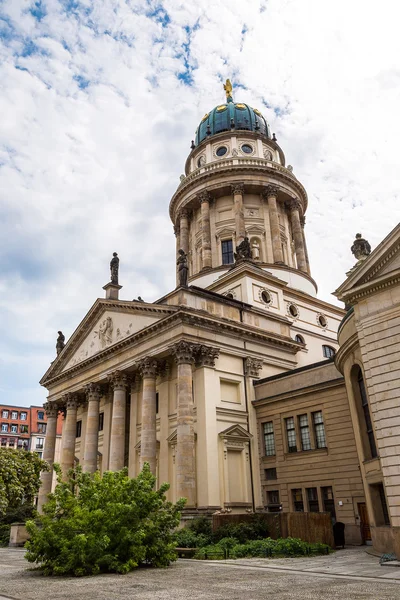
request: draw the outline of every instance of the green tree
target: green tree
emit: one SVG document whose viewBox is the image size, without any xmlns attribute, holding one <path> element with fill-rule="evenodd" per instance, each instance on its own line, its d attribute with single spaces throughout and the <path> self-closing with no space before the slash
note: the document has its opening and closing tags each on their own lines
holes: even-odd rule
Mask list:
<svg viewBox="0 0 400 600">
<path fill-rule="evenodd" d="M 21 450 L 6 448 L 0 448 L 0 517 L 4 517 L 7 512 L 14 512 L 23 506 L 33 506 L 33 501 L 39 490 L 40 486 L 40 472 L 49 469 L 47 463 L 39 458 L 37 453 L 28 452 Z"/>
<path fill-rule="evenodd" d="M 27 526 L 31 539 L 26 545 L 28 561 L 39 563 L 45 575 L 72 575 L 79 576 L 109 572 L 126 573 L 135 568 L 146 565 L 160 567 L 169 565 L 176 557 L 174 536 L 173 532 L 180 522 L 180 514 L 186 499 L 180 499 L 175 505 L 167 501 L 165 495 L 170 485 L 164 483 L 158 490 L 154 490 L 155 480 L 147 463 L 136 479 L 129 478 L 126 469 L 116 472 L 105 472 L 101 478 L 99 473 L 91 474 L 83 473 L 80 467 L 70 471 L 68 482 L 62 482 L 59 466 L 55 467 L 58 474 L 58 484 L 43 509 L 44 514 L 39 516 L 38 523 L 28 521 Z"/>
</svg>

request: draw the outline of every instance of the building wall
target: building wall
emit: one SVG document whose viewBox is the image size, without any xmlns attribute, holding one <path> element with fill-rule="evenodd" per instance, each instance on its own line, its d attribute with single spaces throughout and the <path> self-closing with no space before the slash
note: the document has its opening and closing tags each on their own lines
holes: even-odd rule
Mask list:
<svg viewBox="0 0 400 600">
<path fill-rule="evenodd" d="M 270 504 L 271 492 L 279 492 L 279 503 L 284 511 L 294 511 L 300 507 L 294 504 L 293 490 L 301 490 L 298 497 L 303 499 L 303 511 L 309 512 L 307 489 L 315 487 L 318 499 L 315 508 L 323 512 L 327 507 L 324 497 L 332 488 L 336 520 L 345 523 L 346 543 L 362 543 L 359 521 L 358 505 L 365 502 L 362 479 L 360 475 L 357 451 L 344 379 L 331 361 L 325 363 L 261 381 L 255 383 L 255 406 L 257 418 L 260 462 L 260 474 L 264 507 Z M 326 438 L 326 448 L 317 448 L 316 434 L 313 425 L 313 413 L 322 412 Z M 307 415 L 311 442 L 311 450 L 302 450 L 299 415 Z M 275 443 L 275 454 L 267 457 L 264 441 L 264 423 L 272 423 Z M 294 421 L 297 452 L 289 452 L 285 419 L 293 417 Z M 270 479 L 272 472 L 266 469 L 276 469 L 276 480 Z"/>
<path fill-rule="evenodd" d="M 0 407 L 0 439 L 1 447 L 20 448 L 29 449 L 30 429 L 30 411 L 28 407 L 14 406 L 3 404 Z"/>
</svg>

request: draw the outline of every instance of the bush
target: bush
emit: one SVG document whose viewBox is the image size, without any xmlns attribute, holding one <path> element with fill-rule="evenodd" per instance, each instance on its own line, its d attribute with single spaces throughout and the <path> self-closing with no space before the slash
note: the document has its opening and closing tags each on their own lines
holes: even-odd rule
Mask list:
<svg viewBox="0 0 400 600">
<path fill-rule="evenodd" d="M 166 501 L 165 494 L 169 486 L 165 484 L 158 490 L 154 490 L 155 479 L 147 463 L 136 479 L 128 478 L 127 469 L 116 472 L 106 472 L 101 478 L 99 473 L 91 474 L 83 473 L 80 467 L 70 471 L 68 482 L 62 482 L 60 469 L 57 465 L 58 484 L 43 509 L 44 514 L 39 516 L 37 525 L 32 521 L 27 521 L 27 528 L 31 538 L 26 544 L 28 561 L 38 563 L 45 575 L 70 575 L 79 576 L 110 572 L 124 573 L 144 565 L 158 567 L 166 566 L 177 558 L 173 531 L 179 524 L 181 511 L 186 501 L 181 498 L 175 505 Z"/>
<path fill-rule="evenodd" d="M 210 538 L 203 534 L 197 534 L 188 527 L 183 528 L 178 530 L 175 534 L 175 540 L 178 548 L 197 548 L 205 546 L 210 543 Z"/>
<path fill-rule="evenodd" d="M 212 535 L 212 539 L 214 543 L 225 537 L 229 537 L 236 538 L 239 543 L 243 544 L 251 540 L 264 539 L 270 535 L 266 521 L 260 515 L 254 514 L 252 517 L 251 521 L 247 521 L 235 524 L 226 524 L 217 529 Z"/>
<path fill-rule="evenodd" d="M 320 543 L 308 543 L 296 538 L 282 538 L 275 540 L 268 538 L 261 540 L 254 540 L 250 541 L 245 544 L 240 544 L 235 540 L 231 538 L 224 538 L 219 543 L 201 548 L 195 553 L 195 558 L 200 559 L 246 558 L 256 557 L 289 556 L 298 556 L 322 554 L 327 554 L 331 551 L 328 545 Z"/>
</svg>

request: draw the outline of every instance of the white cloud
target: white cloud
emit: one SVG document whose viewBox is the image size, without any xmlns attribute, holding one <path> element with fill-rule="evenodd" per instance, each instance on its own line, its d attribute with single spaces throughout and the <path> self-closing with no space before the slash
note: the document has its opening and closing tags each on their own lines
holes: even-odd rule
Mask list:
<svg viewBox="0 0 400 600">
<path fill-rule="evenodd" d="M 194 4 L 170 0 L 156 2 L 112 0 L 76 2 L 46 1 L 46 15 L 39 20 L 29 12 L 36 4 L 28 0 L 5 0 L 2 4 L 5 25 L 0 30 L 0 197 L 2 250 L 0 375 L 4 402 L 41 403 L 46 393 L 35 384 L 54 356 L 56 332 L 60 328 L 69 336 L 108 280 L 108 263 L 113 250 L 120 252 L 123 298 L 143 297 L 152 300 L 174 287 L 174 239 L 167 206 L 177 185 L 199 118 L 224 97 L 221 82 L 226 76 L 242 86 L 235 97 L 263 110 L 296 174 L 308 190 L 307 234 L 312 271 L 320 287 L 320 296 L 327 300 L 353 262 L 349 247 L 359 229 L 374 247 L 398 221 L 399 181 L 398 157 L 400 82 L 398 20 L 400 10 L 389 0 L 374 5 L 361 0 L 326 2 L 316 0 L 222 1 L 200 0 Z M 193 77 L 189 87 L 177 75 Z"/>
</svg>

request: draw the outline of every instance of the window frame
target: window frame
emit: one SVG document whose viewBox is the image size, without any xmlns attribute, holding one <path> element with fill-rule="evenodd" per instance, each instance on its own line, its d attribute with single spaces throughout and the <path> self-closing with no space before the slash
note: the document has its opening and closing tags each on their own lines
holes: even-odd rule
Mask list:
<svg viewBox="0 0 400 600">
<path fill-rule="evenodd" d="M 301 451 L 307 451 L 312 450 L 312 446 L 311 435 L 309 424 L 308 413 L 305 413 L 297 416 L 300 438 Z M 305 418 L 306 422 L 302 424 L 301 419 Z M 308 447 L 304 447 L 307 445 Z"/>
<path fill-rule="evenodd" d="M 2 423 L 1 426 L 1 432 L 4 433 L 8 433 L 9 431 L 9 424 L 7 423 Z"/>
<path fill-rule="evenodd" d="M 99 432 L 104 430 L 104 411 L 100 412 L 99 411 L 99 415 L 98 430 Z"/>
<path fill-rule="evenodd" d="M 375 434 L 372 422 L 369 403 L 363 374 L 361 369 L 359 366 L 359 371 L 357 375 L 357 379 L 358 389 L 360 397 L 361 403 L 361 409 L 364 420 L 364 425 L 369 446 L 370 454 L 370 458 L 374 459 L 378 457 L 378 453 L 377 448 Z"/>
<path fill-rule="evenodd" d="M 322 410 L 317 411 L 312 411 L 312 421 L 314 434 L 315 444 L 315 449 L 325 449 L 328 447 L 325 427 L 325 423 Z M 321 422 L 316 422 L 316 415 L 321 414 Z M 321 445 L 320 441 L 323 437 L 324 443 L 324 445 Z M 320 434 L 321 427 L 323 432 L 323 436 L 322 436 Z"/>
<path fill-rule="evenodd" d="M 11 420 L 18 420 L 19 418 L 19 416 L 18 411 L 11 411 Z"/>
<path fill-rule="evenodd" d="M 323 357 L 328 359 L 333 358 L 336 354 L 336 350 L 332 347 L 328 345 L 324 344 L 322 345 L 323 353 Z"/>
<path fill-rule="evenodd" d="M 2 410 L 2 418 L 4 419 L 8 419 L 9 417 L 9 410 Z"/>
<path fill-rule="evenodd" d="M 221 241 L 221 257 L 222 265 L 230 265 L 234 264 L 234 258 L 233 239 L 231 238 L 227 238 L 222 240 Z M 230 249 L 226 251 L 224 249 L 224 244 L 230 244 Z M 226 261 L 225 262 L 224 257 L 226 257 L 231 260 Z"/>
<path fill-rule="evenodd" d="M 82 420 L 77 420 L 76 423 L 76 439 L 81 438 L 82 434 Z"/>
<path fill-rule="evenodd" d="M 287 448 L 287 452 L 290 453 L 297 453 L 298 449 L 297 448 L 297 437 L 295 417 L 291 416 L 292 417 L 287 417 L 284 419 L 285 423 L 286 438 Z M 290 440 L 294 434 L 294 445 L 291 445 Z M 293 422 L 293 427 L 288 427 L 289 420 Z M 293 434 L 291 433 L 289 435 L 289 432 L 294 432 Z"/>
<path fill-rule="evenodd" d="M 27 413 L 23 411 L 21 411 L 20 414 L 20 420 L 22 421 L 26 421 L 27 419 Z"/>
<path fill-rule="evenodd" d="M 307 504 L 308 512 L 320 512 L 319 508 L 318 488 L 316 487 L 309 487 L 311 488 L 306 488 L 306 492 Z M 316 496 L 314 498 L 310 498 L 310 491 L 311 493 Z M 314 510 L 315 506 L 317 510 Z"/>
<path fill-rule="evenodd" d="M 294 511 L 292 512 L 305 512 L 304 507 L 304 499 L 303 492 L 302 488 L 292 488 L 291 491 L 291 498 Z M 298 510 L 297 505 L 301 505 L 302 510 Z M 298 493 L 298 497 L 301 497 L 301 499 L 296 499 L 296 493 Z"/>
<path fill-rule="evenodd" d="M 45 420 L 45 416 L 44 411 L 38 411 L 37 415 L 37 419 L 41 421 L 44 421 Z M 43 416 L 40 416 L 41 415 Z"/>
<path fill-rule="evenodd" d="M 262 430 L 264 446 L 264 456 L 269 457 L 276 456 L 275 435 L 273 421 L 269 421 L 262 424 Z M 266 426 L 271 426 L 269 431 L 266 431 Z M 274 450 L 269 453 L 267 449 Z M 267 437 L 269 442 L 267 444 Z M 272 444 L 271 442 L 272 439 Z"/>
</svg>

